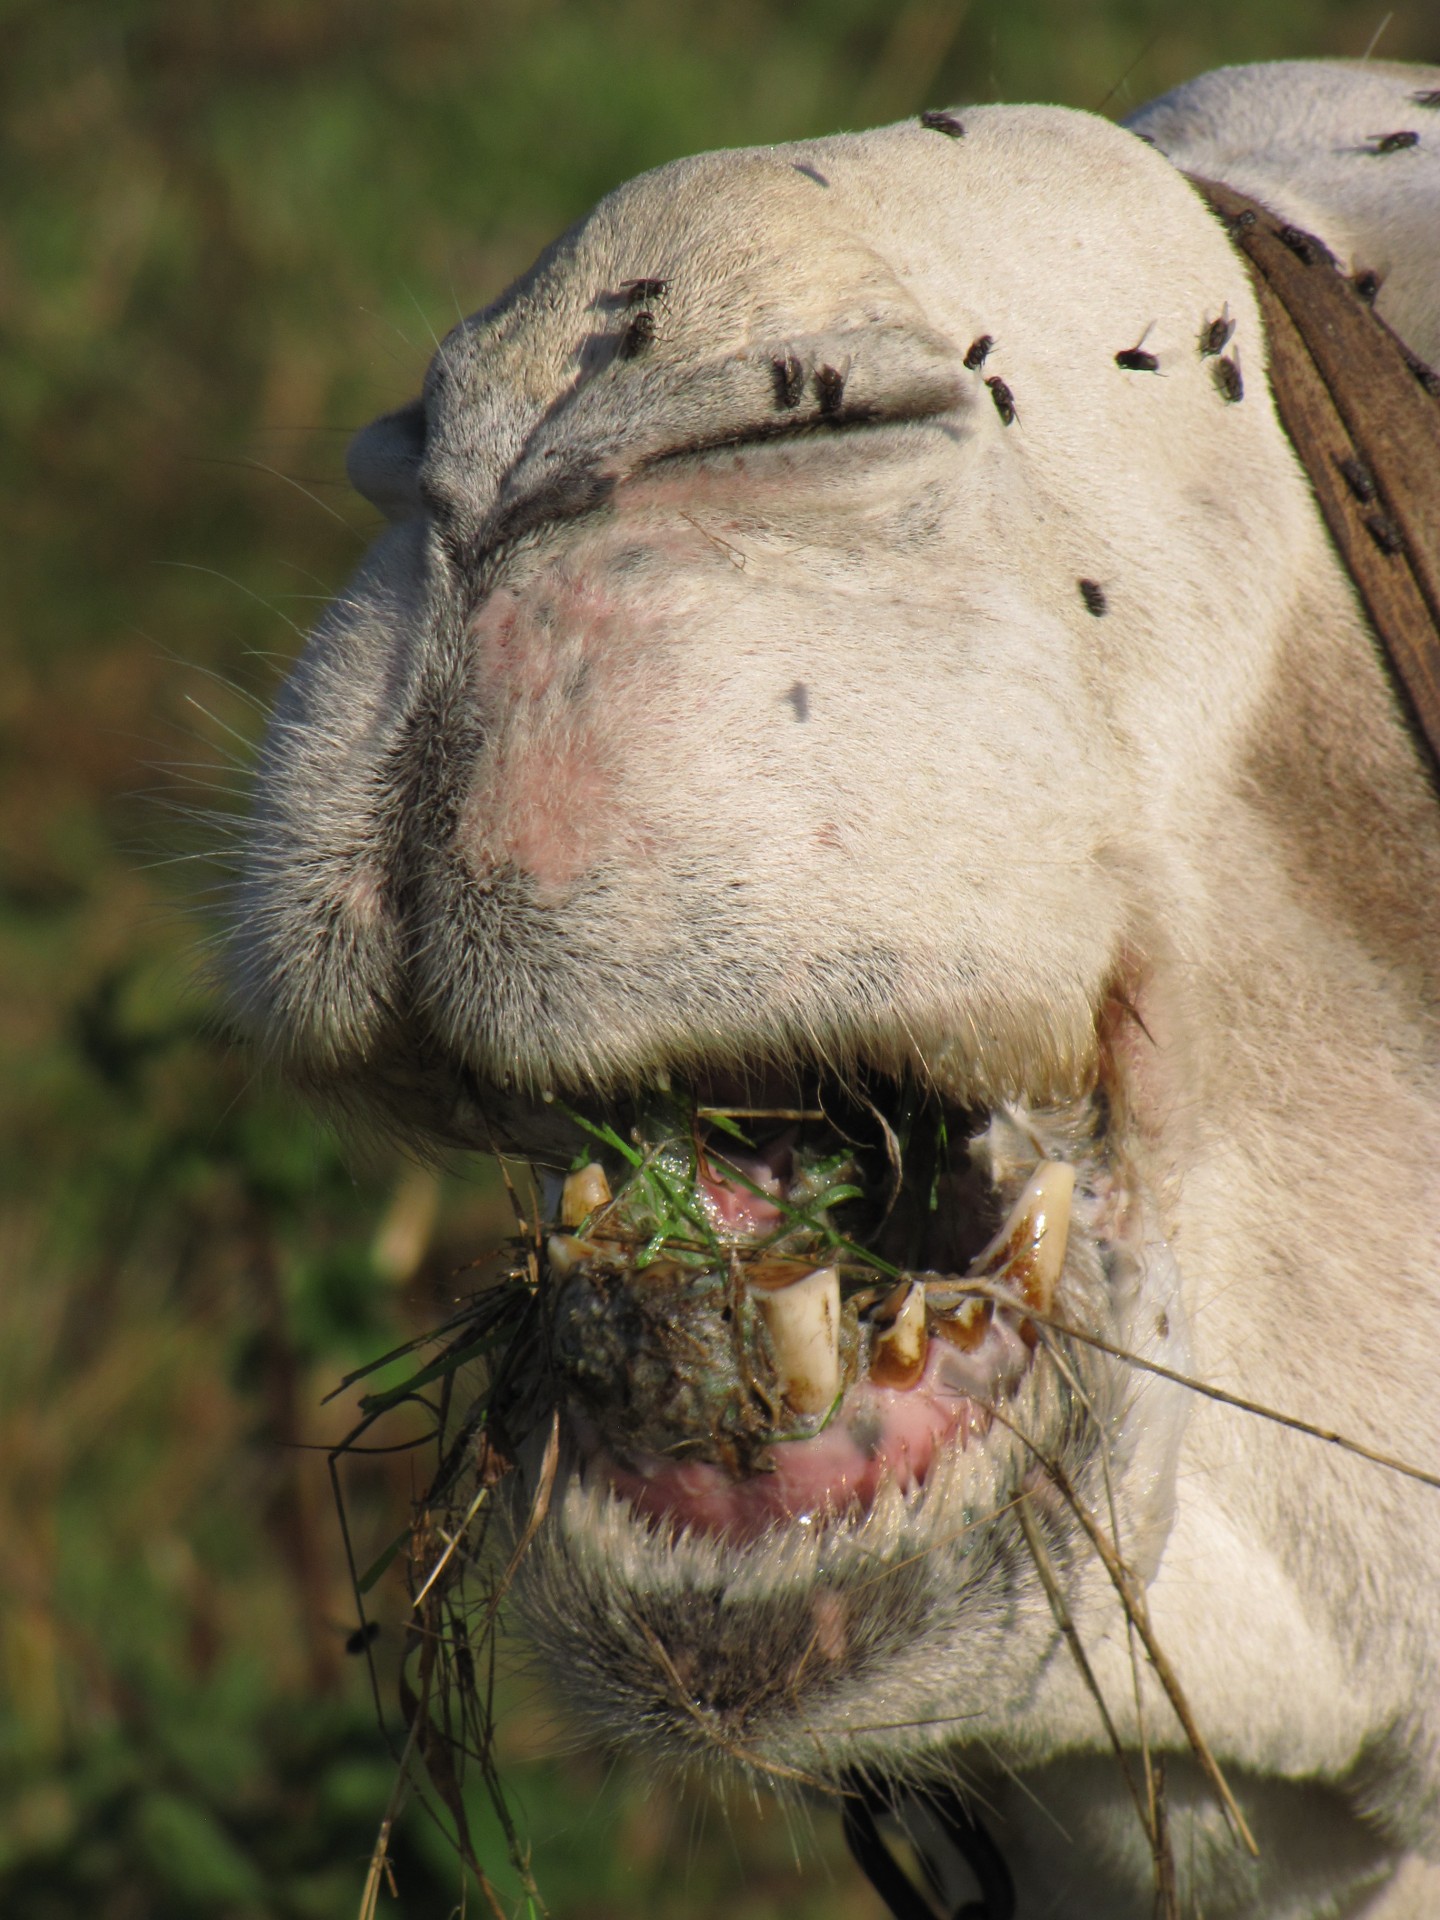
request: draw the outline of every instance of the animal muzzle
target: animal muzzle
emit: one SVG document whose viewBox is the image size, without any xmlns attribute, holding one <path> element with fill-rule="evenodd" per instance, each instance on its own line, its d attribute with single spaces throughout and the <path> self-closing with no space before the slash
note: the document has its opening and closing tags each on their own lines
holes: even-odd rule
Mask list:
<svg viewBox="0 0 1440 1920">
<path fill-rule="evenodd" d="M 940 1450 L 980 1442 L 1029 1369 L 1065 1269 L 1076 1173 L 1066 1161 L 1040 1156 L 1021 1179 L 1011 1165 L 1001 1185 L 993 1179 L 993 1121 L 872 1076 L 863 1101 L 832 1085 L 782 1107 L 724 1106 L 669 1095 L 653 1100 L 624 1130 L 577 1116 L 597 1153 L 550 1183 L 535 1354 L 512 1368 L 496 1417 L 503 1429 L 522 1433 L 560 1404 L 578 1457 L 643 1515 L 736 1539 L 754 1538 L 776 1523 L 865 1512 L 883 1483 L 920 1487 Z"/>
</svg>

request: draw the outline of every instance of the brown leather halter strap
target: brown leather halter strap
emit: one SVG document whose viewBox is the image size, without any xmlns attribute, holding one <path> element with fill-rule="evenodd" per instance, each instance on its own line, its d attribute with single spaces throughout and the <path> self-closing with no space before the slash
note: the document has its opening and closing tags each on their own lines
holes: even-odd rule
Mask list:
<svg viewBox="0 0 1440 1920">
<path fill-rule="evenodd" d="M 1428 749 L 1432 776 L 1440 785 L 1440 376 L 1413 355 L 1376 314 L 1371 303 L 1379 283 L 1373 274 L 1347 279 L 1321 240 L 1285 223 L 1266 207 L 1226 186 L 1191 174 L 1192 183 L 1218 213 L 1248 262 L 1269 341 L 1270 378 L 1280 417 L 1309 475 L 1332 539 L 1364 603 L 1421 740 Z"/>
</svg>

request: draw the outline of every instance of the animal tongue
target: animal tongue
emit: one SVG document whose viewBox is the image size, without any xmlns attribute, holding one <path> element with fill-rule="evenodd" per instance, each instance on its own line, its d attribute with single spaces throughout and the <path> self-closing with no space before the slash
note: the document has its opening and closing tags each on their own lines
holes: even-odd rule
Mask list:
<svg viewBox="0 0 1440 1920">
<path fill-rule="evenodd" d="M 758 1152 L 732 1151 L 729 1141 L 712 1141 L 701 1159 L 696 1187 L 714 1227 L 722 1234 L 761 1237 L 779 1228 L 783 1217 L 780 1208 L 770 1203 L 785 1196 L 793 1171 L 793 1130 L 782 1134 Z"/>
</svg>

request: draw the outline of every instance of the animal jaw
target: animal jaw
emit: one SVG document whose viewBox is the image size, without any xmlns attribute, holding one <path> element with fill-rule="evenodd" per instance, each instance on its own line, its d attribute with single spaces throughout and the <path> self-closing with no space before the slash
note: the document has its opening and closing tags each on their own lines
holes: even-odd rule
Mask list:
<svg viewBox="0 0 1440 1920">
<path fill-rule="evenodd" d="M 579 1417 L 575 1465 L 556 1520 L 525 1567 L 520 1601 L 532 1634 L 563 1669 L 591 1676 L 577 1692 L 597 1733 L 639 1739 L 661 1757 L 735 1761 L 764 1773 L 837 1781 L 857 1768 L 908 1774 L 954 1743 L 955 1720 L 984 1717 L 986 1689 L 970 1684 L 963 1702 L 948 1697 L 957 1644 L 970 1665 L 1014 1666 L 1027 1639 L 1049 1640 L 1050 1616 L 1024 1589 L 1029 1564 L 1013 1509 L 1026 1490 L 1062 1534 L 1067 1517 L 1046 1470 L 1052 1464 L 1089 1494 L 1100 1436 L 1121 1431 L 1130 1382 L 1093 1361 L 1049 1347 L 1049 1327 L 1070 1316 L 1157 1353 L 1156 1327 L 1139 1332 L 1143 1210 L 1114 1176 L 1088 1110 L 996 1115 L 973 1143 L 973 1158 L 1011 1203 L 1001 1227 L 960 1276 L 902 1274 L 893 1286 L 861 1288 L 845 1325 L 835 1266 L 748 1288 L 760 1358 L 744 1375 L 772 1430 L 738 1467 L 717 1417 L 706 1431 L 698 1420 L 664 1452 L 602 1429 L 614 1406 Z M 1173 1493 L 1168 1470 L 1178 1419 L 1150 1424 L 1143 1442 L 1156 1456 L 1145 1511 L 1128 1515 L 1130 1550 L 1153 1568 L 1167 1531 Z M 678 1353 L 666 1386 L 711 1363 L 724 1335 L 701 1346 L 671 1317 Z M 1185 1354 L 1180 1304 L 1171 1286 L 1162 1350 L 1173 1362 Z M 877 1676 L 883 1676 L 884 1713 L 873 1702 Z"/>
<path fill-rule="evenodd" d="M 1156 1851 L 1109 1747 L 1169 1753 L 1183 1896 L 1213 1915 L 1420 1914 L 1437 1827 L 1436 1636 L 1423 1623 L 1440 1566 L 1434 1490 L 1189 1392 L 1178 1374 L 1422 1463 L 1434 1459 L 1438 975 L 1434 798 L 1263 383 L 1264 344 L 1242 262 L 1171 161 L 1126 131 L 1059 109 L 979 108 L 865 135 L 683 162 L 621 188 L 439 351 L 420 401 L 360 436 L 351 472 L 394 523 L 301 657 L 265 745 L 231 956 L 237 1002 L 260 1042 L 321 1096 L 446 1145 L 507 1146 L 556 1171 L 539 1314 L 495 1404 L 496 1432 L 550 1507 L 521 1566 L 521 1609 L 595 1730 L 669 1760 L 722 1763 L 788 1783 L 957 1773 L 1014 1836 L 1023 1891 L 1106 1915 L 1148 1911 Z M 1210 77 L 1138 121 L 1181 165 L 1276 196 L 1275 164 L 1219 155 L 1224 121 L 1289 125 L 1302 220 L 1348 259 L 1378 225 L 1397 248 L 1384 277 L 1422 355 L 1440 349 L 1439 177 L 1426 143 L 1358 144 L 1342 191 L 1329 182 L 1334 131 L 1429 91 L 1426 73 L 1333 66 Z M 1064 1844 L 1032 1830 L 1025 1781 L 1069 1810 Z M 1417 167 L 1403 212 L 1383 218 L 1385 168 Z M 635 1167 L 663 1173 L 679 1212 L 658 1221 Z"/>
</svg>

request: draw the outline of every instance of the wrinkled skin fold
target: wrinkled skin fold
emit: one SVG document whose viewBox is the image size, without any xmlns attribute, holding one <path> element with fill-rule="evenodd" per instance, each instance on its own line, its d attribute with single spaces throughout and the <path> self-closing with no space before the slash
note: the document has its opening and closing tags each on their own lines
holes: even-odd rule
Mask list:
<svg viewBox="0 0 1440 1920">
<path fill-rule="evenodd" d="M 1062 1603 L 1126 1749 L 1163 1754 L 1181 1912 L 1275 1920 L 1421 1920 L 1440 1897 L 1440 1492 L 1142 1370 L 1055 1324 L 1432 1470 L 1440 1463 L 1440 1046 L 1440 807 L 1266 388 L 1264 344 L 1242 262 L 1179 169 L 1230 182 L 1324 239 L 1345 272 L 1375 271 L 1380 311 L 1422 360 L 1440 360 L 1440 71 L 1334 63 L 1215 73 L 1142 110 L 1127 129 L 1058 108 L 985 107 L 860 135 L 685 160 L 617 190 L 436 353 L 422 397 L 359 436 L 351 476 L 392 522 L 297 662 L 265 742 L 229 958 L 235 1003 L 258 1044 L 320 1097 L 430 1143 L 509 1146 L 563 1172 L 600 1127 L 660 1096 L 690 1102 L 673 1165 L 718 1276 L 687 1323 L 658 1276 L 623 1253 L 614 1156 L 552 1222 L 566 1291 L 534 1401 L 508 1408 L 521 1479 L 560 1407 L 562 1468 L 519 1589 L 529 1629 L 598 1738 L 789 1783 L 948 1778 L 972 1793 L 1015 1876 L 1022 1914 L 1149 1915 L 1152 1849 L 1059 1620 Z M 1239 1846 L 1089 1528 L 1109 1541 L 1259 1850 Z M 875 1198 L 905 1099 L 934 1140 L 907 1244 Z M 797 1175 L 861 1136 L 859 1195 L 796 1227 Z M 805 1114 L 730 1138 L 690 1109 Z M 722 1414 L 698 1393 L 738 1324 Z"/>
</svg>

